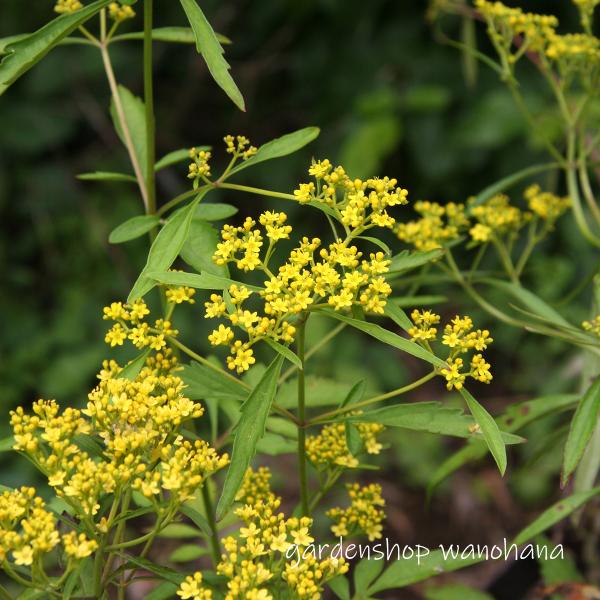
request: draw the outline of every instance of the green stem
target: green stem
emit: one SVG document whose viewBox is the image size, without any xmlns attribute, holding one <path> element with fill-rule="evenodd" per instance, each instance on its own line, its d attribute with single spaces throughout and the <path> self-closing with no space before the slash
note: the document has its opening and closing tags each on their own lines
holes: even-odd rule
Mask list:
<svg viewBox="0 0 600 600">
<path fill-rule="evenodd" d="M 146 179 L 147 201 L 147 213 L 153 215 L 156 211 L 155 178 L 155 128 L 153 82 L 152 39 L 153 17 L 153 0 L 144 0 L 144 31 L 143 54 L 144 92 L 146 136 Z"/>
<path fill-rule="evenodd" d="M 202 192 L 206 188 L 210 186 L 202 186 L 194 190 L 189 190 L 177 196 L 160 207 L 156 212 L 156 216 L 161 216 L 168 211 L 176 206 L 183 201 Z"/>
<path fill-rule="evenodd" d="M 298 467 L 300 490 L 301 510 L 303 516 L 309 516 L 310 512 L 308 496 L 307 459 L 306 455 L 305 406 L 305 336 L 306 316 L 298 326 L 296 338 L 297 354 L 302 364 L 302 368 L 298 373 L 297 399 L 298 403 Z"/>
<path fill-rule="evenodd" d="M 377 395 L 366 400 L 356 403 L 331 411 L 319 415 L 310 421 L 310 425 L 320 422 L 333 419 L 339 415 L 359 409 L 387 399 L 395 397 L 411 391 L 432 379 L 438 374 L 435 370 L 407 385 L 383 394 Z"/>
<path fill-rule="evenodd" d="M 586 163 L 585 152 L 583 142 L 580 144 L 579 163 L 579 178 L 584 196 L 589 208 L 595 219 L 597 224 L 600 225 L 600 210 L 594 196 L 588 173 L 588 167 Z"/>
<path fill-rule="evenodd" d="M 216 188 L 222 188 L 229 189 L 251 193 L 263 196 L 266 196 L 284 199 L 296 201 L 296 198 L 291 194 L 282 193 L 253 187 L 235 184 L 225 183 L 214 184 Z"/>
<path fill-rule="evenodd" d="M 213 565 L 215 569 L 220 561 L 221 555 L 221 551 L 214 507 L 208 486 L 208 482 L 204 482 L 201 489 L 201 492 L 205 510 L 206 517 L 211 531 L 210 542 Z"/>
<path fill-rule="evenodd" d="M 7 590 L 1 585 L 0 586 L 0 598 L 2 598 L 2 600 L 13 600 L 13 598 Z"/>
<path fill-rule="evenodd" d="M 104 583 L 108 578 L 110 576 L 112 567 L 114 560 L 114 554 L 109 554 L 109 555 L 104 566 L 99 584 L 96 580 L 95 591 L 96 597 L 100 597 L 105 587 Z M 126 524 L 126 520 L 124 519 L 118 523 L 113 541 L 113 545 L 119 544 L 123 535 Z M 126 491 L 121 504 L 121 514 L 127 513 L 131 500 L 131 489 Z"/>
<path fill-rule="evenodd" d="M 335 484 L 343 472 L 343 469 L 339 469 L 329 476 L 328 479 L 318 492 L 312 497 L 310 504 L 310 510 L 313 511 L 321 500 L 327 493 Z"/>
</svg>

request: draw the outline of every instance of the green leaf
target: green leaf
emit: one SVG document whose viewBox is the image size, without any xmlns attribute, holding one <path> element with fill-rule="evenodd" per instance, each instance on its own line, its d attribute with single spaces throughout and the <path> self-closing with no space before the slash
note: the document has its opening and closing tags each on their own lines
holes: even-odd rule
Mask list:
<svg viewBox="0 0 600 600">
<path fill-rule="evenodd" d="M 528 424 L 548 415 L 556 413 L 571 408 L 577 404 L 579 396 L 571 394 L 545 396 L 510 406 L 505 413 L 497 418 L 498 425 L 507 432 L 517 432 Z M 470 444 L 453 454 L 436 469 L 428 484 L 427 493 L 429 497 L 435 488 L 450 475 L 469 462 L 481 459 L 486 455 L 487 450 L 485 446 Z"/>
<path fill-rule="evenodd" d="M 357 456 L 362 451 L 363 447 L 363 442 L 360 433 L 356 427 L 352 423 L 348 422 L 345 425 L 345 433 L 346 445 L 349 451 L 353 456 Z"/>
<path fill-rule="evenodd" d="M 600 494 L 600 487 L 596 487 L 588 491 L 577 493 L 567 497 L 561 500 L 545 511 L 528 526 L 519 533 L 513 542 L 518 545 L 522 544 L 535 537 L 555 524 L 565 518 L 593 497 Z"/>
<path fill-rule="evenodd" d="M 392 303 L 401 308 L 420 307 L 448 302 L 448 297 L 441 295 L 418 295 L 416 296 L 412 296 L 394 297 L 388 298 L 388 303 Z"/>
<path fill-rule="evenodd" d="M 111 0 L 98 0 L 75 12 L 63 14 L 51 21 L 35 32 L 25 37 L 20 38 L 4 46 L 4 51 L 7 55 L 0 64 L 0 96 L 4 93 L 9 86 L 36 64 L 64 38 L 109 4 Z"/>
<path fill-rule="evenodd" d="M 354 570 L 353 576 L 355 591 L 357 595 L 366 597 L 367 591 L 372 582 L 380 575 L 385 565 L 384 560 L 371 560 L 367 558 L 361 560 L 356 566 Z"/>
<path fill-rule="evenodd" d="M 464 438 L 480 439 L 483 434 L 469 431 L 475 423 L 474 419 L 467 415 L 459 408 L 445 408 L 438 402 L 419 402 L 400 404 L 366 412 L 348 417 L 348 421 L 359 423 L 363 422 L 375 422 L 391 427 L 398 427 L 418 431 L 447 435 Z M 501 439 L 505 438 L 508 443 L 520 443 L 522 439 L 508 433 L 500 433 Z"/>
<path fill-rule="evenodd" d="M 600 412 L 600 377 L 597 378 L 588 389 L 578 405 L 571 423 L 568 437 L 565 445 L 562 471 L 561 476 L 561 484 L 563 488 L 568 481 L 571 475 L 579 463 L 598 423 L 598 416 Z"/>
<path fill-rule="evenodd" d="M 206 221 L 218 221 L 226 219 L 234 215 L 238 212 L 237 208 L 229 204 L 223 203 L 200 203 L 197 208 L 193 219 L 200 219 Z"/>
<path fill-rule="evenodd" d="M 187 237 L 195 208 L 203 194 L 201 194 L 187 206 L 173 213 L 156 237 L 150 249 L 146 264 L 134 285 L 126 301 L 130 303 L 148 293 L 156 285 L 156 281 L 148 273 L 168 271 L 180 252 Z"/>
<path fill-rule="evenodd" d="M 292 133 L 286 134 L 267 143 L 261 146 L 255 155 L 245 161 L 241 162 L 230 171 L 230 175 L 265 161 L 286 156 L 295 152 L 303 147 L 318 137 L 320 130 L 316 127 L 307 127 Z"/>
<path fill-rule="evenodd" d="M 555 163 L 549 163 L 531 166 L 505 177 L 481 191 L 476 197 L 474 201 L 468 205 L 468 210 L 485 203 L 496 194 L 504 192 L 513 186 L 534 175 L 547 171 L 556 169 L 560 166 Z"/>
<path fill-rule="evenodd" d="M 158 537 L 166 539 L 185 539 L 200 538 L 202 535 L 202 531 L 191 525 L 184 523 L 171 523 L 163 528 L 157 535 Z"/>
<path fill-rule="evenodd" d="M 179 510 L 183 514 L 192 520 L 195 525 L 208 537 L 212 537 L 212 531 L 208 522 L 205 517 L 201 514 L 188 503 L 184 503 Z"/>
<path fill-rule="evenodd" d="M 15 442 L 14 437 L 15 436 L 10 436 L 0 440 L 0 452 L 7 452 L 12 450 Z"/>
<path fill-rule="evenodd" d="M 336 596 L 341 600 L 351 600 L 350 587 L 349 581 L 345 576 L 339 575 L 327 582 L 327 584 Z"/>
<path fill-rule="evenodd" d="M 147 136 L 145 116 L 145 109 L 143 101 L 123 86 L 119 85 L 118 90 L 122 105 L 126 124 L 129 131 L 135 154 L 139 164 L 143 176 L 147 177 Z M 125 146 L 126 144 L 125 136 L 121 126 L 113 99 L 111 99 L 111 105 L 110 110 L 116 132 Z"/>
<path fill-rule="evenodd" d="M 262 288 L 215 275 L 208 273 L 195 274 L 185 272 L 149 271 L 147 276 L 157 281 L 166 285 L 185 286 L 192 287 L 196 289 L 217 290 L 228 290 L 232 284 L 243 285 L 252 291 L 261 292 Z"/>
<path fill-rule="evenodd" d="M 176 597 L 176 593 L 179 587 L 178 585 L 167 581 L 162 583 L 151 591 L 145 595 L 145 600 L 170 600 Z"/>
<path fill-rule="evenodd" d="M 573 557 L 569 554 L 565 554 L 563 558 L 557 557 L 550 558 L 553 546 L 545 536 L 538 536 L 536 539 L 537 546 L 547 548 L 547 557 L 542 552 L 537 558 L 543 582 L 547 586 L 566 583 L 567 582 L 583 582 L 584 579 L 578 570 Z"/>
<path fill-rule="evenodd" d="M 196 42 L 196 38 L 192 29 L 188 27 L 181 27 L 172 26 L 168 27 L 160 27 L 152 30 L 152 37 L 153 41 L 176 43 L 192 44 Z M 121 34 L 113 37 L 111 43 L 119 41 L 140 40 L 144 40 L 144 31 Z M 214 33 L 221 44 L 231 44 L 231 40 L 222 34 Z"/>
<path fill-rule="evenodd" d="M 297 452 L 297 442 L 267 431 L 262 439 L 260 439 L 257 444 L 257 452 L 267 454 L 271 456 L 275 456 Z M 269 428 L 269 424 L 267 421 L 267 428 Z"/>
<path fill-rule="evenodd" d="M 391 319 L 400 327 L 406 332 L 413 327 L 413 323 L 402 309 L 389 298 L 384 309 L 384 314 Z"/>
<path fill-rule="evenodd" d="M 306 375 L 305 380 L 306 402 L 307 407 L 313 408 L 332 405 L 339 405 L 348 397 L 353 387 L 348 383 L 313 375 Z M 297 406 L 297 377 L 292 377 L 283 383 L 280 387 L 277 394 L 276 400 L 279 405 L 285 408 L 293 408 Z"/>
<path fill-rule="evenodd" d="M 155 171 L 159 171 L 165 168 L 181 162 L 190 160 L 189 154 L 190 150 L 186 148 L 170 152 L 155 163 Z M 209 146 L 200 146 L 195 148 L 198 150 L 209 150 L 212 148 Z"/>
<path fill-rule="evenodd" d="M 169 562 L 188 562 L 196 560 L 208 554 L 208 550 L 201 546 L 194 544 L 184 544 L 173 551 L 169 556 Z"/>
<path fill-rule="evenodd" d="M 200 273 L 207 273 L 227 278 L 230 274 L 226 265 L 218 265 L 211 259 L 216 250 L 219 239 L 218 233 L 210 223 L 196 218 L 198 208 L 203 204 L 199 204 L 190 225 L 188 236 L 180 252 L 181 258 L 194 269 Z"/>
<path fill-rule="evenodd" d="M 266 423 L 277 389 L 277 383 L 284 358 L 279 354 L 271 363 L 242 406 L 240 418 L 235 429 L 231 460 L 217 508 L 217 516 L 219 520 L 224 516 L 233 502 L 242 482 L 247 469 L 255 453 L 258 440 L 264 435 Z"/>
<path fill-rule="evenodd" d="M 504 475 L 507 465 L 506 448 L 499 428 L 496 422 L 493 418 L 477 401 L 465 388 L 461 388 L 460 392 L 468 406 L 473 416 L 480 427 L 489 449 L 496 462 L 501 474 Z"/>
<path fill-rule="evenodd" d="M 17 42 L 26 38 L 31 34 L 25 33 L 23 34 L 18 34 L 0 38 L 0 56 L 6 55 L 7 51 L 7 47 Z"/>
<path fill-rule="evenodd" d="M 484 278 L 481 281 L 505 292 L 510 295 L 534 313 L 557 324 L 572 328 L 572 325 L 558 312 L 535 294 L 517 284 L 492 278 Z"/>
<path fill-rule="evenodd" d="M 383 328 L 378 325 L 355 319 L 334 311 L 325 309 L 318 312 L 341 321 L 342 321 L 380 341 L 427 362 L 437 367 L 444 368 L 447 366 L 445 362 L 415 343 Z"/>
<path fill-rule="evenodd" d="M 357 239 L 361 239 L 369 242 L 379 247 L 387 256 L 391 256 L 391 250 L 389 246 L 379 239 L 374 237 L 368 236 L 357 236 L 356 240 Z"/>
<path fill-rule="evenodd" d="M 186 386 L 185 394 L 193 400 L 203 400 L 209 398 L 216 400 L 222 400 L 226 401 L 231 400 L 241 403 L 245 400 L 247 393 L 243 385 L 237 383 L 220 372 L 195 362 L 191 362 L 190 364 L 185 366 L 180 374 L 181 377 Z"/>
<path fill-rule="evenodd" d="M 138 238 L 147 233 L 160 224 L 160 218 L 154 215 L 140 215 L 129 219 L 112 230 L 109 236 L 109 242 L 112 244 L 118 244 Z"/>
<path fill-rule="evenodd" d="M 298 356 L 288 347 L 269 338 L 264 338 L 264 341 L 273 349 L 289 361 L 295 366 L 302 371 L 302 362 Z"/>
<path fill-rule="evenodd" d="M 438 259 L 444 254 L 444 249 L 441 248 L 425 252 L 423 251 L 413 251 L 405 250 L 392 257 L 389 269 L 389 273 L 395 273 L 408 271 Z"/>
<path fill-rule="evenodd" d="M 241 94 L 229 72 L 230 67 L 223 56 L 224 50 L 206 17 L 195 0 L 180 0 L 182 6 L 191 25 L 195 38 L 197 50 L 203 57 L 214 80 L 225 92 L 238 108 L 245 110 L 244 100 Z"/>
<path fill-rule="evenodd" d="M 159 578 L 170 582 L 177 585 L 181 584 L 185 577 L 186 576 L 172 569 L 157 564 L 147 559 L 132 555 L 127 554 L 123 554 L 124 558 L 130 563 L 154 574 Z"/>
<path fill-rule="evenodd" d="M 77 175 L 77 179 L 85 181 L 114 181 L 136 183 L 137 181 L 135 177 L 131 175 L 121 173 L 109 172 L 95 171 L 97 172 L 84 173 Z"/>
<path fill-rule="evenodd" d="M 148 354 L 150 354 L 150 348 L 145 350 L 138 356 L 124 366 L 119 374 L 119 379 L 129 379 L 129 381 L 133 381 L 140 373 L 140 372 L 146 363 L 146 359 L 148 358 Z"/>
<path fill-rule="evenodd" d="M 348 405 L 352 405 L 356 403 L 361 401 L 364 397 L 366 386 L 365 380 L 361 380 L 354 384 L 348 393 L 344 398 L 338 405 L 338 408 L 342 408 Z"/>
<path fill-rule="evenodd" d="M 482 561 L 477 555 L 474 559 L 470 556 L 463 559 L 460 555 L 456 558 L 449 554 L 445 560 L 441 550 L 431 551 L 427 556 L 423 556 L 426 550 L 421 550 L 422 555 L 419 561 L 416 555 L 412 558 L 401 559 L 393 562 L 371 586 L 368 591 L 369 596 L 387 589 L 401 588 L 430 578 L 437 575 L 454 571 Z"/>
<path fill-rule="evenodd" d="M 431 587 L 426 590 L 425 595 L 425 600 L 493 600 L 493 597 L 489 594 L 468 586 L 461 584 L 449 584 L 436 587 Z"/>
</svg>

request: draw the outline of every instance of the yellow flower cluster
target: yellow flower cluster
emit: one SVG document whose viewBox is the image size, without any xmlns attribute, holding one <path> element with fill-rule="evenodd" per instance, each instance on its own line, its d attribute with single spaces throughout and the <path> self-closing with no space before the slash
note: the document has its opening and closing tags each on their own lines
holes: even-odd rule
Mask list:
<svg viewBox="0 0 600 600">
<path fill-rule="evenodd" d="M 333 423 L 323 427 L 320 433 L 314 436 L 308 436 L 306 440 L 306 454 L 313 465 L 319 470 L 334 470 L 340 468 L 355 468 L 359 466 L 359 461 L 349 450 L 346 440 L 346 423 Z M 368 454 L 379 454 L 383 446 L 377 440 L 377 436 L 384 430 L 384 426 L 376 423 L 356 423 L 355 425 L 361 437 L 364 448 Z"/>
<path fill-rule="evenodd" d="M 451 349 L 446 362 L 448 367 L 440 369 L 439 373 L 446 379 L 449 390 L 462 388 L 467 376 L 483 383 L 490 383 L 492 376 L 490 369 L 490 364 L 485 361 L 481 352 L 494 341 L 488 330 L 473 330 L 473 323 L 472 318 L 456 316 L 445 326 L 441 341 L 442 344 Z M 411 314 L 414 325 L 409 331 L 412 340 L 429 349 L 429 342 L 437 340 L 437 328 L 433 326 L 440 322 L 440 316 L 428 310 L 424 311 L 416 309 Z M 471 351 L 478 352 L 471 357 L 469 371 L 463 371 L 464 359 L 460 356 Z"/>
<path fill-rule="evenodd" d="M 190 149 L 189 156 L 192 160 L 188 167 L 188 178 L 193 179 L 193 186 L 195 190 L 202 180 L 205 183 L 210 183 L 211 171 L 210 161 L 212 157 L 212 153 L 208 150 L 198 149 L 194 147 Z M 227 173 L 239 159 L 247 160 L 256 154 L 257 148 L 251 145 L 249 140 L 244 136 L 236 136 L 228 135 L 223 138 L 226 148 L 226 152 L 233 155 L 229 164 L 226 170 Z"/>
<path fill-rule="evenodd" d="M 549 37 L 548 44 L 546 50 L 546 56 L 557 63 L 559 70 L 563 76 L 572 72 L 581 71 L 579 72 L 591 71 L 593 66 L 597 66 L 600 62 L 600 40 L 592 35 L 578 33 L 576 34 L 567 34 L 561 35 L 555 34 Z"/>
<path fill-rule="evenodd" d="M 269 482 L 270 475 L 265 468 L 255 472 L 249 469 L 241 492 L 237 498 L 245 504 L 236 510 L 236 514 L 244 523 L 237 536 L 228 536 L 222 540 L 225 551 L 217 568 L 217 573 L 227 578 L 227 592 L 224 600 L 274 600 L 292 593 L 297 599 L 318 600 L 322 597 L 323 585 L 332 578 L 347 571 L 348 567 L 344 561 L 331 558 L 321 560 L 310 554 L 296 563 L 285 560 L 286 553 L 294 546 L 301 551 L 314 542 L 310 532 L 313 520 L 307 517 L 287 518 L 279 509 L 282 500 L 270 491 Z M 202 587 L 202 578 L 195 574 L 185 579 L 177 593 L 184 600 L 201 600 L 210 599 L 209 591 Z M 287 592 L 280 588 L 287 583 Z M 281 553 L 281 558 L 276 557 L 276 553 Z"/>
<path fill-rule="evenodd" d="M 177 362 L 169 350 L 147 359 L 146 364 L 133 381 L 119 377 L 121 369 L 114 361 L 106 362 L 99 376 L 100 383 L 89 395 L 89 402 L 83 411 L 67 407 L 61 415 L 56 402 L 40 400 L 33 405 L 33 415 L 26 414 L 21 407 L 10 413 L 15 440 L 14 448 L 27 454 L 47 476 L 49 485 L 81 514 L 93 517 L 99 513 L 102 497 L 130 485 L 152 500 L 166 490 L 174 505 L 190 499 L 206 477 L 228 464 L 228 455 L 219 456 L 204 440 L 187 441 L 178 432 L 183 422 L 202 416 L 202 406 L 183 396 L 183 381 L 172 373 Z M 82 434 L 101 441 L 101 450 L 96 457 L 83 450 L 73 441 Z"/>
<path fill-rule="evenodd" d="M 22 487 L 18 490 L 4 491 L 0 496 L 0 562 L 13 560 L 16 565 L 29 566 L 40 557 L 52 551 L 61 541 L 54 515 L 46 509 L 44 501 L 36 495 L 35 489 L 30 487 Z M 75 560 L 84 558 L 92 554 L 97 549 L 97 542 L 89 539 L 83 534 L 78 535 L 74 532 L 69 532 L 62 536 L 63 547 L 67 556 Z"/>
<path fill-rule="evenodd" d="M 473 241 L 483 243 L 507 236 L 514 236 L 531 217 L 530 213 L 521 211 L 519 208 L 510 204 L 508 196 L 501 194 L 497 194 L 484 204 L 471 208 L 471 213 L 478 222 L 470 230 L 470 234 Z"/>
<path fill-rule="evenodd" d="M 103 308 L 103 319 L 116 322 L 106 334 L 104 341 L 112 347 L 124 344 L 125 340 L 130 340 L 137 349 L 148 347 L 156 351 L 164 349 L 167 344 L 166 337 L 171 336 L 176 336 L 178 333 L 169 320 L 157 319 L 152 327 L 145 321 L 145 317 L 151 312 L 143 300 L 137 300 L 130 305 L 119 302 L 114 302 Z M 166 291 L 167 301 L 173 305 L 185 302 L 194 303 L 195 290 L 187 287 L 169 287 Z"/>
<path fill-rule="evenodd" d="M 242 226 L 224 225 L 221 234 L 221 240 L 212 259 L 219 265 L 232 263 L 244 271 L 262 270 L 268 277 L 260 291 L 255 292 L 242 285 L 233 284 L 228 290 L 230 309 L 223 295 L 213 294 L 205 305 L 205 317 L 210 318 L 224 317 L 232 325 L 243 330 L 247 336 L 247 341 L 236 339 L 231 327 L 221 325 L 210 334 L 209 341 L 214 345 L 229 345 L 231 354 L 228 358 L 228 368 L 243 373 L 255 362 L 252 346 L 265 338 L 287 344 L 293 342 L 296 329 L 292 322 L 294 317 L 316 305 L 327 305 L 340 312 L 358 304 L 368 312 L 382 315 L 391 288 L 383 276 L 388 270 L 390 262 L 382 252 L 371 253 L 367 261 L 357 247 L 340 240 L 321 248 L 317 256 L 321 241 L 317 238 L 303 238 L 298 246 L 290 252 L 286 262 L 280 266 L 276 274 L 270 270 L 268 264 L 278 240 L 289 238 L 292 228 L 286 224 L 287 217 L 284 213 L 264 212 L 259 219 L 261 230 L 254 219 L 247 217 Z M 245 309 L 245 303 L 251 298 L 261 298 L 264 306 L 261 313 Z M 265 238 L 269 240 L 267 249 L 262 254 Z"/>
<path fill-rule="evenodd" d="M 589 321 L 584 321 L 582 324 L 582 328 L 586 331 L 590 332 L 594 334 L 600 338 L 600 314 L 596 316 L 596 317 Z"/>
<path fill-rule="evenodd" d="M 128 19 L 135 17 L 135 13 L 132 7 L 128 5 L 122 5 L 118 2 L 112 2 L 108 7 L 109 11 L 109 15 L 116 23 L 120 23 Z"/>
<path fill-rule="evenodd" d="M 600 4 L 600 0 L 573 0 L 573 2 L 578 8 L 580 12 L 582 25 L 587 32 L 591 27 L 593 16 L 594 11 L 597 5 Z"/>
<path fill-rule="evenodd" d="M 421 215 L 420 219 L 404 223 L 399 223 L 395 231 L 399 239 L 414 246 L 417 250 L 428 251 L 443 247 L 443 245 L 456 240 L 469 223 L 465 213 L 463 204 L 449 203 L 443 206 L 434 202 L 420 201 L 415 203 L 414 208 L 417 213 Z"/>
<path fill-rule="evenodd" d="M 239 135 L 234 137 L 233 135 L 228 135 L 223 138 L 226 146 L 226 152 L 233 155 L 234 158 L 241 157 L 244 161 L 255 155 L 257 151 L 257 147 L 250 145 L 249 139 L 244 136 Z"/>
<path fill-rule="evenodd" d="M 294 192 L 295 199 L 302 204 L 322 203 L 333 209 L 336 215 L 346 228 L 361 232 L 377 226 L 392 229 L 396 220 L 388 214 L 387 209 L 394 206 L 407 204 L 408 191 L 399 187 L 396 179 L 390 178 L 351 179 L 340 165 L 334 168 L 328 159 L 313 162 L 308 173 L 315 178 L 316 183 L 302 183 Z"/>
<path fill-rule="evenodd" d="M 541 191 L 540 186 L 535 183 L 526 189 L 524 196 L 532 213 L 548 223 L 554 223 L 571 205 L 571 201 L 569 197 L 560 197 L 549 192 L 545 192 Z"/>
<path fill-rule="evenodd" d="M 336 523 L 330 528 L 334 535 L 343 537 L 361 534 L 366 534 L 370 542 L 382 537 L 382 523 L 385 518 L 385 513 L 383 509 L 385 502 L 381 494 L 382 490 L 380 485 L 373 484 L 363 487 L 356 483 L 346 485 L 351 504 L 347 509 L 336 507 L 327 511 L 327 516 Z"/>
<path fill-rule="evenodd" d="M 498 50 L 504 53 L 509 63 L 514 63 L 528 50 L 539 51 L 543 50 L 547 43 L 548 38 L 554 34 L 554 30 L 558 25 L 558 21 L 554 15 L 543 15 L 523 12 L 520 8 L 509 7 L 498 1 L 475 0 L 475 6 L 485 19 L 488 26 L 488 34 Z M 515 38 L 519 38 L 519 45 L 513 52 L 512 48 Z"/>
<path fill-rule="evenodd" d="M 84 7 L 80 0 L 57 0 L 54 7 L 54 11 L 61 14 L 66 13 L 72 13 Z"/>
</svg>

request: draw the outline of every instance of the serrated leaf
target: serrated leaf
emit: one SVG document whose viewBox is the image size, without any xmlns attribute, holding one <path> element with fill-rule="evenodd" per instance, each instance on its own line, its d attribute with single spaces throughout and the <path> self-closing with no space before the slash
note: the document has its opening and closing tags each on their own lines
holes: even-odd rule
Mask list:
<svg viewBox="0 0 600 600">
<path fill-rule="evenodd" d="M 118 91 L 123 109 L 125 121 L 130 134 L 135 154 L 144 178 L 147 176 L 147 137 L 144 102 L 125 87 L 119 84 Z M 113 98 L 111 102 L 110 110 L 114 126 L 117 133 L 122 142 L 126 147 L 126 141 L 116 109 Z"/>
<path fill-rule="evenodd" d="M 600 493 L 600 487 L 596 487 L 588 491 L 577 493 L 567 497 L 561 500 L 545 511 L 529 525 L 518 534 L 514 541 L 515 544 L 520 545 L 535 537 L 565 518 L 589 500 Z"/>
<path fill-rule="evenodd" d="M 572 419 L 567 440 L 565 445 L 561 478 L 561 485 L 564 487 L 580 461 L 598 423 L 598 418 L 600 411 L 600 377 L 597 378 L 588 389 L 579 403 Z"/>
<path fill-rule="evenodd" d="M 20 38 L 4 47 L 4 51 L 7 55 L 0 64 L 0 96 L 4 93 L 9 86 L 36 64 L 63 39 L 109 4 L 111 0 L 97 0 L 91 4 L 73 13 L 65 13 L 54 19 L 32 34 Z"/>
<path fill-rule="evenodd" d="M 264 435 L 266 423 L 277 389 L 277 383 L 284 358 L 279 354 L 271 363 L 259 381 L 241 407 L 241 415 L 235 429 L 231 460 L 217 508 L 217 520 L 223 518 L 233 502 L 242 482 L 247 469 L 255 453 L 258 440 Z"/>
<path fill-rule="evenodd" d="M 351 600 L 350 587 L 348 579 L 342 575 L 339 575 L 327 582 L 328 585 L 335 595 L 341 600 Z"/>
<path fill-rule="evenodd" d="M 159 216 L 151 215 L 140 215 L 127 220 L 112 230 L 108 237 L 111 244 L 120 244 L 138 238 L 147 233 L 157 226 L 160 222 Z"/>
<path fill-rule="evenodd" d="M 155 171 L 159 171 L 165 168 L 179 163 L 184 161 L 191 160 L 189 155 L 190 151 L 188 148 L 184 148 L 170 152 L 164 156 L 155 163 Z M 197 146 L 196 150 L 210 150 L 211 146 Z"/>
<path fill-rule="evenodd" d="M 370 585 L 381 573 L 385 565 L 384 560 L 372 560 L 368 559 L 362 559 L 356 566 L 353 575 L 355 590 L 356 594 L 366 597 L 367 591 Z"/>
<path fill-rule="evenodd" d="M 179 254 L 186 240 L 194 211 L 197 204 L 206 192 L 206 190 L 187 206 L 173 213 L 156 237 L 150 249 L 146 264 L 135 283 L 126 301 L 130 303 L 143 296 L 156 286 L 156 280 L 149 276 L 150 273 L 167 271 L 171 266 Z"/>
<path fill-rule="evenodd" d="M 191 221 L 187 238 L 180 252 L 181 257 L 187 264 L 200 273 L 207 273 L 227 278 L 230 274 L 226 265 L 217 265 L 212 259 L 217 247 L 219 240 L 218 234 L 214 227 L 208 222 L 196 218 L 198 208 L 203 204 L 199 204 Z"/>
<path fill-rule="evenodd" d="M 110 181 L 125 182 L 136 183 L 137 181 L 135 177 L 131 175 L 127 174 L 111 172 L 95 171 L 97 172 L 83 173 L 77 175 L 77 179 L 85 181 Z"/>
<path fill-rule="evenodd" d="M 342 321 L 380 341 L 427 362 L 437 367 L 443 368 L 447 367 L 446 363 L 430 352 L 413 342 L 375 324 L 362 321 L 352 318 L 332 310 L 320 310 L 319 312 L 332 318 Z"/>
<path fill-rule="evenodd" d="M 196 42 L 196 38 L 192 29 L 188 27 L 169 26 L 156 28 L 152 30 L 152 37 L 153 41 L 157 41 L 171 43 L 177 43 L 192 44 Z M 140 40 L 144 40 L 144 31 L 121 34 L 113 37 L 111 43 L 119 41 Z M 231 44 L 231 40 L 222 34 L 214 33 L 221 44 Z"/>
<path fill-rule="evenodd" d="M 461 388 L 460 392 L 468 406 L 471 413 L 480 427 L 489 449 L 498 467 L 501 474 L 504 475 L 507 465 L 507 460 L 505 444 L 499 428 L 496 422 L 493 418 L 477 401 L 465 388 Z"/>
<path fill-rule="evenodd" d="M 303 147 L 318 137 L 320 130 L 316 127 L 307 127 L 292 133 L 286 134 L 259 147 L 255 155 L 245 161 L 241 162 L 230 171 L 230 176 L 247 168 L 265 161 L 286 156 L 295 152 Z"/>
<path fill-rule="evenodd" d="M 230 66 L 224 58 L 224 50 L 206 17 L 195 0 L 180 0 L 182 6 L 194 33 L 197 50 L 203 57 L 214 80 L 225 92 L 241 111 L 246 110 L 243 97 L 229 72 Z"/>
</svg>

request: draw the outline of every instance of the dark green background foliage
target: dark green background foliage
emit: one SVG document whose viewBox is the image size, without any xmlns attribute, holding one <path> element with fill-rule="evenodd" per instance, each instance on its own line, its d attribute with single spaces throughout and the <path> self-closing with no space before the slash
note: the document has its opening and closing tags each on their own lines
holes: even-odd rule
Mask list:
<svg viewBox="0 0 600 600">
<path fill-rule="evenodd" d="M 467 85 L 459 52 L 439 43 L 421 1 L 289 0 L 203 2 L 215 29 L 234 40 L 226 54 L 246 101 L 247 113 L 240 113 L 212 81 L 203 62 L 191 46 L 157 44 L 155 57 L 158 157 L 177 148 L 213 144 L 216 163 L 225 160 L 221 142 L 224 133 L 244 133 L 256 144 L 307 125 L 319 125 L 323 132 L 315 143 L 293 156 L 249 170 L 244 182 L 288 192 L 305 178 L 311 156 L 343 163 L 351 174 L 396 176 L 412 199 L 461 202 L 512 171 L 547 160 L 543 149 L 529 134 L 510 97 L 493 72 L 480 66 L 476 82 Z M 103 357 L 126 355 L 108 351 L 103 342 L 106 323 L 101 320 L 101 306 L 112 300 L 125 298 L 143 263 L 148 244 L 144 238 L 117 247 L 107 244 L 108 232 L 127 218 L 143 212 L 135 187 L 126 183 L 81 182 L 74 178 L 77 173 L 99 170 L 124 172 L 129 162 L 110 122 L 108 90 L 98 52 L 90 48 L 60 47 L 0 98 L 0 272 L 2 276 L 0 346 L 0 399 L 4 416 L 12 406 L 40 397 L 55 397 L 63 403 L 82 404 Z M 492 411 L 500 410 L 510 398 L 572 389 L 571 350 L 558 343 L 502 326 L 495 327 L 452 287 L 432 289 L 449 297 L 444 313 L 468 312 L 492 328 L 497 342 L 491 356 L 496 377 L 491 388 L 477 387 Z M 594 257 L 579 237 L 568 215 L 525 276 L 529 286 L 550 302 L 558 301 L 593 267 Z M 410 378 L 415 366 L 362 338 L 350 334 L 313 362 L 313 371 L 356 379 L 363 373 L 380 390 L 401 385 L 400 377 Z M 412 484 L 421 485 L 447 452 L 444 440 L 404 435 L 394 443 L 397 464 Z M 0 36 L 34 30 L 53 17 L 52 1 L 1 0 Z M 141 43 L 127 42 L 110 47 L 118 79 L 137 94 L 141 94 Z M 547 98 L 532 69 L 524 65 L 523 91 L 551 132 L 556 122 Z M 181 310 L 179 325 L 194 348 L 206 348 L 200 296 L 196 305 Z M 162 203 L 190 187 L 184 163 L 158 173 L 158 195 Z M 536 463 L 537 475 L 517 486 L 522 493 L 535 499 L 547 491 L 547 472 L 553 474 L 561 461 L 546 457 L 551 466 Z M 275 205 L 251 196 L 222 194 L 220 200 L 236 204 L 244 216 Z M 157 2 L 158 26 L 186 24 L 177 2 Z M 529 2 L 530 8 L 555 12 L 565 24 L 576 24 L 576 12 L 564 2 Z M 284 206 L 299 229 L 317 235 L 314 214 L 296 206 Z M 460 20 L 446 17 L 440 24 L 448 36 L 460 37 Z M 588 298 L 582 297 L 569 316 L 576 323 L 586 316 Z M 488 51 L 482 24 L 476 33 L 482 50 Z M 426 389 L 438 395 L 444 390 L 439 380 Z M 560 181 L 541 180 L 545 185 L 563 192 Z M 9 472 L 7 484 L 17 483 L 22 476 Z M 138 20 L 123 27 L 142 29 Z"/>
</svg>

